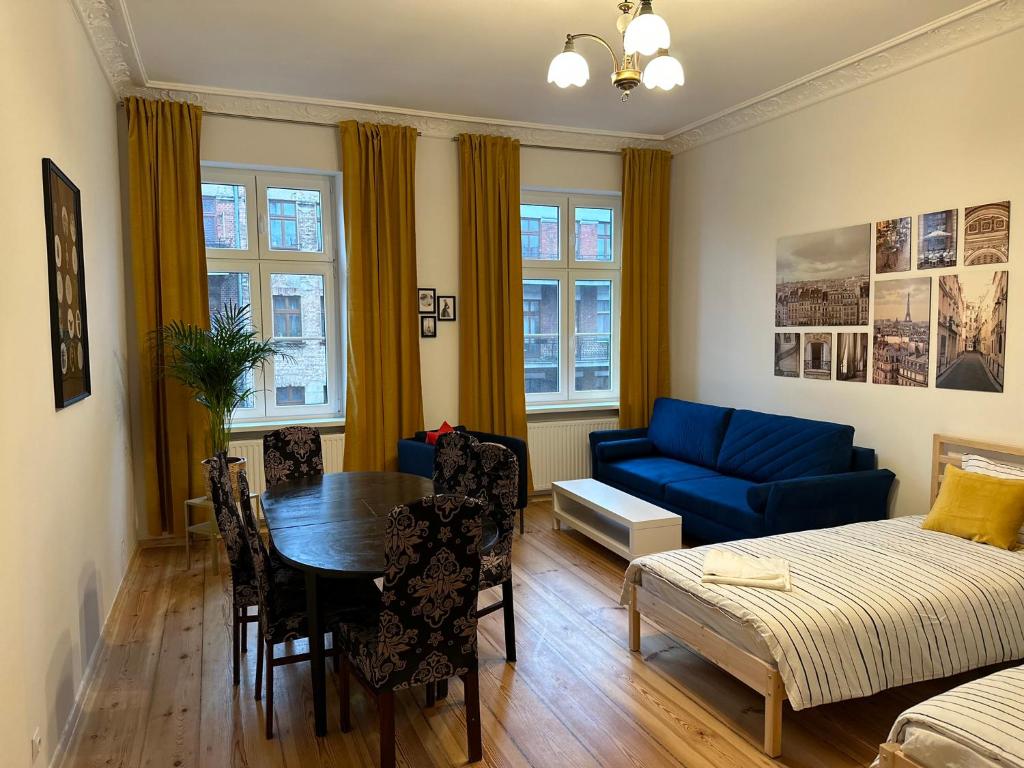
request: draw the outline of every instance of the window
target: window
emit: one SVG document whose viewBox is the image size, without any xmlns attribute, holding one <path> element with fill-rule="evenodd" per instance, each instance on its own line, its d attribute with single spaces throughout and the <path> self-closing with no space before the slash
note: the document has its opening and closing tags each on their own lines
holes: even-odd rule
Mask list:
<svg viewBox="0 0 1024 768">
<path fill-rule="evenodd" d="M 228 304 L 249 305 L 253 324 L 265 338 L 274 340 L 279 350 L 264 372 L 245 384 L 254 393 L 235 414 L 247 420 L 340 416 L 342 387 L 339 345 L 341 315 L 335 254 L 333 248 L 332 187 L 330 177 L 313 174 L 280 174 L 204 167 L 202 188 L 204 225 L 208 262 L 209 305 L 211 314 Z"/>
<path fill-rule="evenodd" d="M 536 404 L 617 400 L 618 392 L 619 210 L 619 196 L 556 195 L 523 191 L 521 207 L 521 232 L 523 267 L 524 374 L 527 403 Z M 564 221 L 574 222 L 571 228 L 561 226 Z"/>
</svg>

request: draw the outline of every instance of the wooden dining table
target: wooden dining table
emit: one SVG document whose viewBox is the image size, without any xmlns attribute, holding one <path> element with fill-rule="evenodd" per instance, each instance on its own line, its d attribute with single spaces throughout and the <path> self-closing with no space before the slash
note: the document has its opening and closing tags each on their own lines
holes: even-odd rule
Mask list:
<svg viewBox="0 0 1024 768">
<path fill-rule="evenodd" d="M 376 578 L 383 575 L 385 567 L 385 547 L 384 528 L 387 515 L 394 507 L 434 493 L 432 480 L 420 476 L 393 472 L 341 472 L 279 483 L 261 495 L 262 508 L 273 546 L 283 561 L 305 574 L 311 673 L 316 736 L 326 735 L 326 680 L 324 633 L 331 628 L 323 626 L 320 598 L 320 582 L 324 579 Z M 493 522 L 485 521 L 481 545 L 486 551 L 496 542 L 498 534 Z"/>
</svg>

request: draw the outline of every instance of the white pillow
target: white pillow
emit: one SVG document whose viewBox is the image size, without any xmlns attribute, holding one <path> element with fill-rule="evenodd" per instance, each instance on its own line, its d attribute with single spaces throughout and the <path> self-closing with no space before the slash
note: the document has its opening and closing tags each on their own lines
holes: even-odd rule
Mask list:
<svg viewBox="0 0 1024 768">
<path fill-rule="evenodd" d="M 1024 480 L 1024 464 L 1017 464 L 997 461 L 975 454 L 964 454 L 960 465 L 964 471 L 999 478 L 1019 480 Z M 1018 544 L 1024 547 L 1024 525 L 1018 532 Z"/>
</svg>

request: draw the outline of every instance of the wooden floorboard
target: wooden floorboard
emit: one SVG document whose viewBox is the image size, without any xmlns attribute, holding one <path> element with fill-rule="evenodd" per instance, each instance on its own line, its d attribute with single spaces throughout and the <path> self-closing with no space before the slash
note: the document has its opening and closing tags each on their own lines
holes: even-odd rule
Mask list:
<svg viewBox="0 0 1024 768">
<path fill-rule="evenodd" d="M 782 759 L 773 762 L 759 751 L 763 712 L 762 698 L 645 621 L 642 630 L 642 656 L 627 651 L 627 612 L 617 604 L 626 562 L 573 531 L 552 532 L 549 501 L 540 499 L 527 509 L 527 536 L 516 539 L 514 577 L 519 662 L 506 665 L 501 614 L 491 614 L 480 621 L 480 681 L 484 754 L 481 764 L 495 768 L 742 768 L 781 765 L 791 768 L 855 768 L 869 765 L 896 715 L 906 707 L 972 676 L 911 686 L 864 699 L 795 713 L 786 707 Z M 100 662 L 64 764 L 68 768 L 371 768 L 377 765 L 377 722 L 374 707 L 357 685 L 352 688 L 352 733 L 339 733 L 336 681 L 328 689 L 328 737 L 315 738 L 312 727 L 312 699 L 306 663 L 276 669 L 275 740 L 264 740 L 264 703 L 253 700 L 256 651 L 255 626 L 251 626 L 238 689 L 231 684 L 229 576 L 222 552 L 219 572 L 208 547 L 196 546 L 187 565 L 182 548 L 142 549 L 132 564 L 104 634 Z M 462 684 L 454 680 L 448 700 L 427 709 L 420 689 L 396 697 L 397 762 L 411 768 L 443 768 L 467 763 Z M 304 650 L 301 642 L 287 652 Z"/>
</svg>

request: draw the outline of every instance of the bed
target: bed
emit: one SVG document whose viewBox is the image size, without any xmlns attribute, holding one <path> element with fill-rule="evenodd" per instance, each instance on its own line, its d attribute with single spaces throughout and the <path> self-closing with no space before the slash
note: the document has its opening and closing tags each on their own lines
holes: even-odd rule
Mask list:
<svg viewBox="0 0 1024 768">
<path fill-rule="evenodd" d="M 881 746 L 878 760 L 875 765 L 879 768 L 1024 768 L 1024 667 L 1013 667 L 965 684 L 929 699 L 903 712 L 895 722 L 887 742 Z"/>
<path fill-rule="evenodd" d="M 715 546 L 754 556 L 782 557 L 790 561 L 794 590 L 785 592 L 700 584 L 705 547 L 661 553 L 633 560 L 627 569 L 622 599 L 630 610 L 629 647 L 640 651 L 640 617 L 650 620 L 696 652 L 765 696 L 764 752 L 774 758 L 781 754 L 782 705 L 787 698 L 795 710 L 869 695 L 891 688 L 1024 658 L 1024 550 L 1007 551 L 919 528 L 923 517 L 913 516 L 720 544 Z M 1024 449 L 936 435 L 933 454 L 932 499 L 936 496 L 946 466 L 959 464 L 964 452 L 1023 460 Z"/>
</svg>

